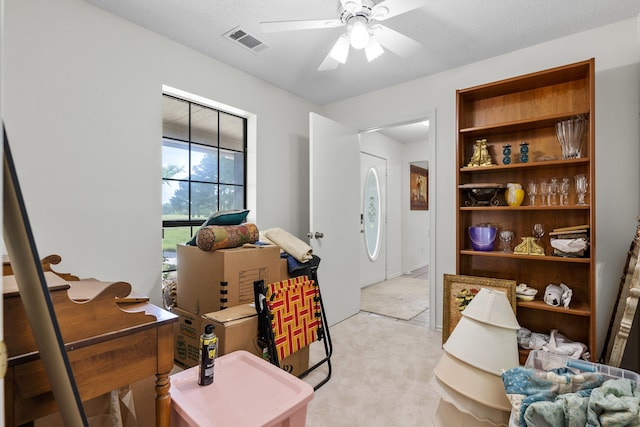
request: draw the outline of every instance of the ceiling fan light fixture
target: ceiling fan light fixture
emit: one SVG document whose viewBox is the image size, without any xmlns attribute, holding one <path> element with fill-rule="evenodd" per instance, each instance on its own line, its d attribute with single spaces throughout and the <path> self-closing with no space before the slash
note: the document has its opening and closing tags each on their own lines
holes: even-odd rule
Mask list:
<svg viewBox="0 0 640 427">
<path fill-rule="evenodd" d="M 361 19 L 353 20 L 356 21 L 352 23 L 349 34 L 351 46 L 356 49 L 362 49 L 366 47 L 369 43 L 370 38 L 369 31 L 365 22 Z"/>
<path fill-rule="evenodd" d="M 382 46 L 372 37 L 369 42 L 365 49 L 365 54 L 368 62 L 370 62 L 377 58 L 384 53 Z"/>
<path fill-rule="evenodd" d="M 347 33 L 341 35 L 330 51 L 330 56 L 340 63 L 345 64 L 347 59 L 350 44 L 349 43 L 349 37 Z"/>
</svg>

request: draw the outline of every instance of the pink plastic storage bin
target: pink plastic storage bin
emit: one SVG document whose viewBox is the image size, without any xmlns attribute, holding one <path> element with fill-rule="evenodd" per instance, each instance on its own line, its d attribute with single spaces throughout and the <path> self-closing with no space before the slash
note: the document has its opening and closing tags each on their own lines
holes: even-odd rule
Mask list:
<svg viewBox="0 0 640 427">
<path fill-rule="evenodd" d="M 197 385 L 198 368 L 197 366 L 172 375 L 170 392 L 172 397 L 171 412 L 171 427 L 219 427 L 242 426 L 287 427 L 305 427 L 307 406 L 313 397 L 313 387 L 305 382 L 262 359 L 246 351 L 240 350 L 217 358 L 215 362 L 214 383 L 207 386 Z"/>
</svg>

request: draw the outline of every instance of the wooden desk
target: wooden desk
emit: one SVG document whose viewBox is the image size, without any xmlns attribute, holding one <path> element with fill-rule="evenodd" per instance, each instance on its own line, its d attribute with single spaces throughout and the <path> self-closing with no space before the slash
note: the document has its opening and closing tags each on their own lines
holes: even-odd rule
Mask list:
<svg viewBox="0 0 640 427">
<path fill-rule="evenodd" d="M 169 374 L 173 366 L 173 323 L 177 321 L 177 316 L 149 303 L 116 304 L 116 298 L 124 298 L 131 294 L 131 286 L 124 282 L 107 283 L 104 289 L 93 298 L 84 302 L 72 301 L 69 296 L 73 281 L 64 279 L 50 270 L 46 274 L 54 307 L 71 366 L 81 399 L 85 401 L 153 375 L 156 375 L 156 426 L 170 427 L 170 385 Z M 11 280 L 5 280 L 4 293 L 4 337 L 8 353 L 8 367 L 5 379 L 5 425 L 12 426 L 24 424 L 58 410 L 23 307 L 16 289 L 11 290 Z"/>
</svg>

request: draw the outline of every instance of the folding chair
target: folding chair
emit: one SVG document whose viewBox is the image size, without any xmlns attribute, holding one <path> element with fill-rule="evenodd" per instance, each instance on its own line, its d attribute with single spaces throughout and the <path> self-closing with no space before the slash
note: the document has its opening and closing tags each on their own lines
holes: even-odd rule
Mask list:
<svg viewBox="0 0 640 427">
<path fill-rule="evenodd" d="M 313 387 L 315 391 L 327 382 L 331 375 L 331 363 L 332 345 L 317 279 L 317 266 L 311 268 L 310 274 L 296 277 L 283 281 L 265 285 L 263 280 L 254 281 L 254 296 L 259 319 L 259 342 L 267 351 L 268 360 L 280 368 L 280 361 L 315 341 L 323 340 L 325 357 L 297 376 L 302 379 L 311 372 L 326 363 L 328 370 L 326 377 Z"/>
</svg>

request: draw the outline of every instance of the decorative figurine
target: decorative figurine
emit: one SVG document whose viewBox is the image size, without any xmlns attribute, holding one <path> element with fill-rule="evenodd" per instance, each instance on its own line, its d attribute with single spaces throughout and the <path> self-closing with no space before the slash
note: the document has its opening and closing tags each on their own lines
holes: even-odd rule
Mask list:
<svg viewBox="0 0 640 427">
<path fill-rule="evenodd" d="M 529 150 L 528 143 L 523 141 L 520 145 L 520 162 L 523 163 L 527 163 L 529 158 L 528 155 Z"/>
<path fill-rule="evenodd" d="M 507 165 L 511 163 L 511 146 L 510 144 L 506 144 L 504 145 L 503 146 L 503 161 L 502 159 L 503 164 Z"/>
<path fill-rule="evenodd" d="M 476 141 L 473 154 L 467 166 L 470 167 L 476 167 L 480 165 L 480 152 L 481 140 L 476 140 Z"/>
<path fill-rule="evenodd" d="M 562 283 L 559 285 L 549 283 L 545 290 L 544 302 L 549 305 L 558 307 L 563 304 L 564 308 L 568 308 L 572 297 L 572 291 L 566 284 Z"/>
<path fill-rule="evenodd" d="M 535 241 L 535 237 L 522 237 L 522 242 L 515 247 L 513 252 L 514 254 L 529 255 L 536 255 L 543 256 L 545 255 L 543 246 L 538 245 Z"/>
<path fill-rule="evenodd" d="M 488 151 L 487 143 L 487 139 L 477 139 L 475 145 L 473 154 L 467 166 L 469 167 L 488 166 L 493 166 L 494 164 Z"/>
</svg>

